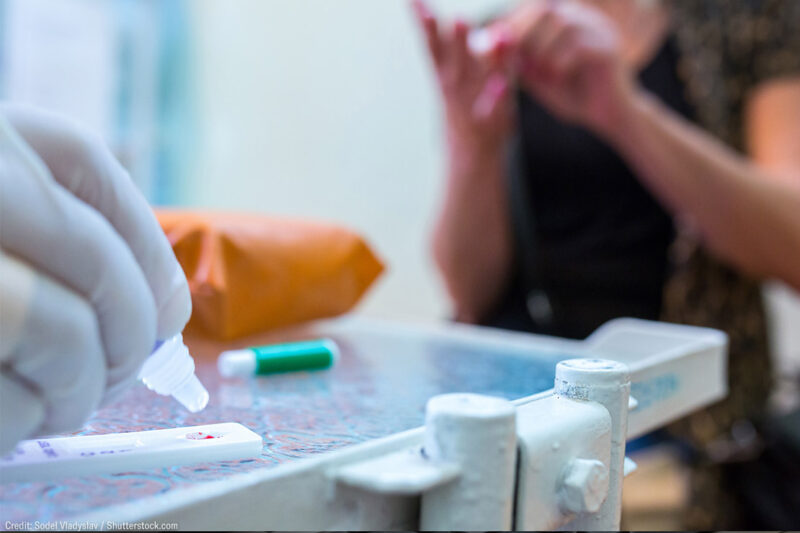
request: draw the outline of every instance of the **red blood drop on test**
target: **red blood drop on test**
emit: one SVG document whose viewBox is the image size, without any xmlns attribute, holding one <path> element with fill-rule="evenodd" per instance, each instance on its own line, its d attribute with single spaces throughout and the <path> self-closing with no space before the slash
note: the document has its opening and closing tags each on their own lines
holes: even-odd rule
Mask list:
<svg viewBox="0 0 800 533">
<path fill-rule="evenodd" d="M 217 436 L 209 434 L 207 434 L 203 432 L 198 432 L 194 433 L 186 434 L 186 438 L 192 440 L 200 440 L 213 439 L 217 438 Z"/>
</svg>

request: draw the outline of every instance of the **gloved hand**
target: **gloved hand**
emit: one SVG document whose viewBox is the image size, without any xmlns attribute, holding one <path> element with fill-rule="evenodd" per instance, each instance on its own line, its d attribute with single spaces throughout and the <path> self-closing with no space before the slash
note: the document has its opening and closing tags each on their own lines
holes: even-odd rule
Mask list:
<svg viewBox="0 0 800 533">
<path fill-rule="evenodd" d="M 19 439 L 77 429 L 100 404 L 114 397 L 135 379 L 142 362 L 150 353 L 156 340 L 168 338 L 182 330 L 192 311 L 187 282 L 168 242 L 147 203 L 125 171 L 102 142 L 69 121 L 46 112 L 6 104 L 0 107 L 0 334 L 0 454 L 10 451 Z"/>
</svg>

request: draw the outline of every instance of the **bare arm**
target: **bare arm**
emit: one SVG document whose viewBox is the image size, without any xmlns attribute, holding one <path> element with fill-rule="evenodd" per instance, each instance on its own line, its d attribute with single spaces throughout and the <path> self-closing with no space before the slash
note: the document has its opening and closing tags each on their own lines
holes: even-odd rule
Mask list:
<svg viewBox="0 0 800 533">
<path fill-rule="evenodd" d="M 599 12 L 576 3 L 563 2 L 521 12 L 515 22 L 513 43 L 522 53 L 521 81 L 539 101 L 564 120 L 579 123 L 605 139 L 628 161 L 644 184 L 673 214 L 689 218 L 711 250 L 734 266 L 758 277 L 776 277 L 800 289 L 800 78 L 769 82 L 756 90 L 750 98 L 746 116 L 746 131 L 750 158 L 738 154 L 713 137 L 672 112 L 637 86 L 630 68 L 624 63 L 615 26 Z"/>
<path fill-rule="evenodd" d="M 606 136 L 637 171 L 646 186 L 674 213 L 689 216 L 708 247 L 722 258 L 751 275 L 781 279 L 800 290 L 800 155 L 800 79 L 762 88 L 755 93 L 748 112 L 747 128 L 752 159 L 745 158 L 645 95 L 637 94 L 627 103 L 621 120 L 604 131 Z"/>
<path fill-rule="evenodd" d="M 436 225 L 433 241 L 433 254 L 453 302 L 457 319 L 463 322 L 474 323 L 479 321 L 493 306 L 501 293 L 509 276 L 512 253 L 512 244 L 503 155 L 503 150 L 496 149 L 489 153 L 469 155 L 457 150 L 449 156 L 450 161 L 446 187 L 445 200 Z"/>
<path fill-rule="evenodd" d="M 456 318 L 460 321 L 474 323 L 484 317 L 499 297 L 508 278 L 512 252 L 511 235 L 505 184 L 505 148 L 511 129 L 511 101 L 504 67 L 505 45 L 499 41 L 488 58 L 478 58 L 469 49 L 466 42 L 469 28 L 464 22 L 456 22 L 449 31 L 440 31 L 437 20 L 422 2 L 416 1 L 414 5 L 419 22 L 425 34 L 429 51 L 436 73 L 444 104 L 448 154 L 448 167 L 443 206 L 436 224 L 432 241 L 433 255 L 452 301 Z"/>
</svg>

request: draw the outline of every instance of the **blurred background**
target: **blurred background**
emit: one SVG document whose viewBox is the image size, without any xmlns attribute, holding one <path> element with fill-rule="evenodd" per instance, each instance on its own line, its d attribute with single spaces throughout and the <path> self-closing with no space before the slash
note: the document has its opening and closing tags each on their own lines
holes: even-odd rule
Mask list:
<svg viewBox="0 0 800 533">
<path fill-rule="evenodd" d="M 362 306 L 363 311 L 383 316 L 434 319 L 447 315 L 447 306 L 428 254 L 428 233 L 440 191 L 442 158 L 437 92 L 406 0 L 293 0 L 289 2 L 274 0 L 0 0 L 1 39 L 0 46 L 0 98 L 31 103 L 66 113 L 102 134 L 153 204 L 230 209 L 308 217 L 340 222 L 365 235 L 392 268 Z M 444 11 L 482 17 L 497 10 L 509 0 L 440 0 L 433 5 Z"/>
<path fill-rule="evenodd" d="M 407 0 L 0 0 L 0 99 L 27 102 L 69 115 L 103 135 L 149 200 L 155 205 L 209 208 L 297 216 L 341 223 L 363 234 L 389 264 L 389 271 L 359 309 L 373 316 L 421 320 L 448 319 L 448 305 L 429 253 L 429 232 L 440 200 L 444 162 L 437 90 Z M 800 364 L 800 298 L 782 285 L 769 284 L 765 292 L 769 307 L 775 355 L 781 375 L 796 375 Z M 479 19 L 501 10 L 515 0 L 435 0 L 430 3 L 441 13 Z M 656 475 L 666 476 L 660 501 L 667 507 L 682 497 L 679 476 L 656 460 Z M 652 499 L 640 504 L 655 519 Z M 628 491 L 634 506 L 644 491 Z M 670 523 L 657 520 L 638 524 L 655 527 Z"/>
<path fill-rule="evenodd" d="M 442 193 L 443 157 L 439 101 L 427 58 L 406 0 L 0 0 L 0 95 L 1 99 L 30 103 L 69 115 L 103 135 L 152 204 L 236 210 L 297 216 L 339 222 L 365 235 L 391 268 L 359 309 L 374 316 L 428 320 L 448 318 L 448 305 L 429 253 L 429 231 Z M 772 283 L 766 290 L 771 315 L 775 353 L 782 371 L 800 367 L 800 330 L 791 326 L 800 322 L 800 299 L 785 287 Z M 506 8 L 516 0 L 434 0 L 431 5 L 442 14 L 480 20 Z"/>
</svg>

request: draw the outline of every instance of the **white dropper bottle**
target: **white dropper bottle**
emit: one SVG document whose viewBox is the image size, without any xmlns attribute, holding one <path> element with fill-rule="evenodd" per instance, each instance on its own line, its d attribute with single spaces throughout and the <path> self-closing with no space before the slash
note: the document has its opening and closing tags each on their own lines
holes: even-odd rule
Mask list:
<svg viewBox="0 0 800 533">
<path fill-rule="evenodd" d="M 178 334 L 168 340 L 157 343 L 155 349 L 145 362 L 139 373 L 139 379 L 150 389 L 161 395 L 171 395 L 185 407 L 193 413 L 203 410 L 209 401 L 209 394 L 195 374 L 195 363 L 183 342 L 182 335 Z"/>
</svg>

